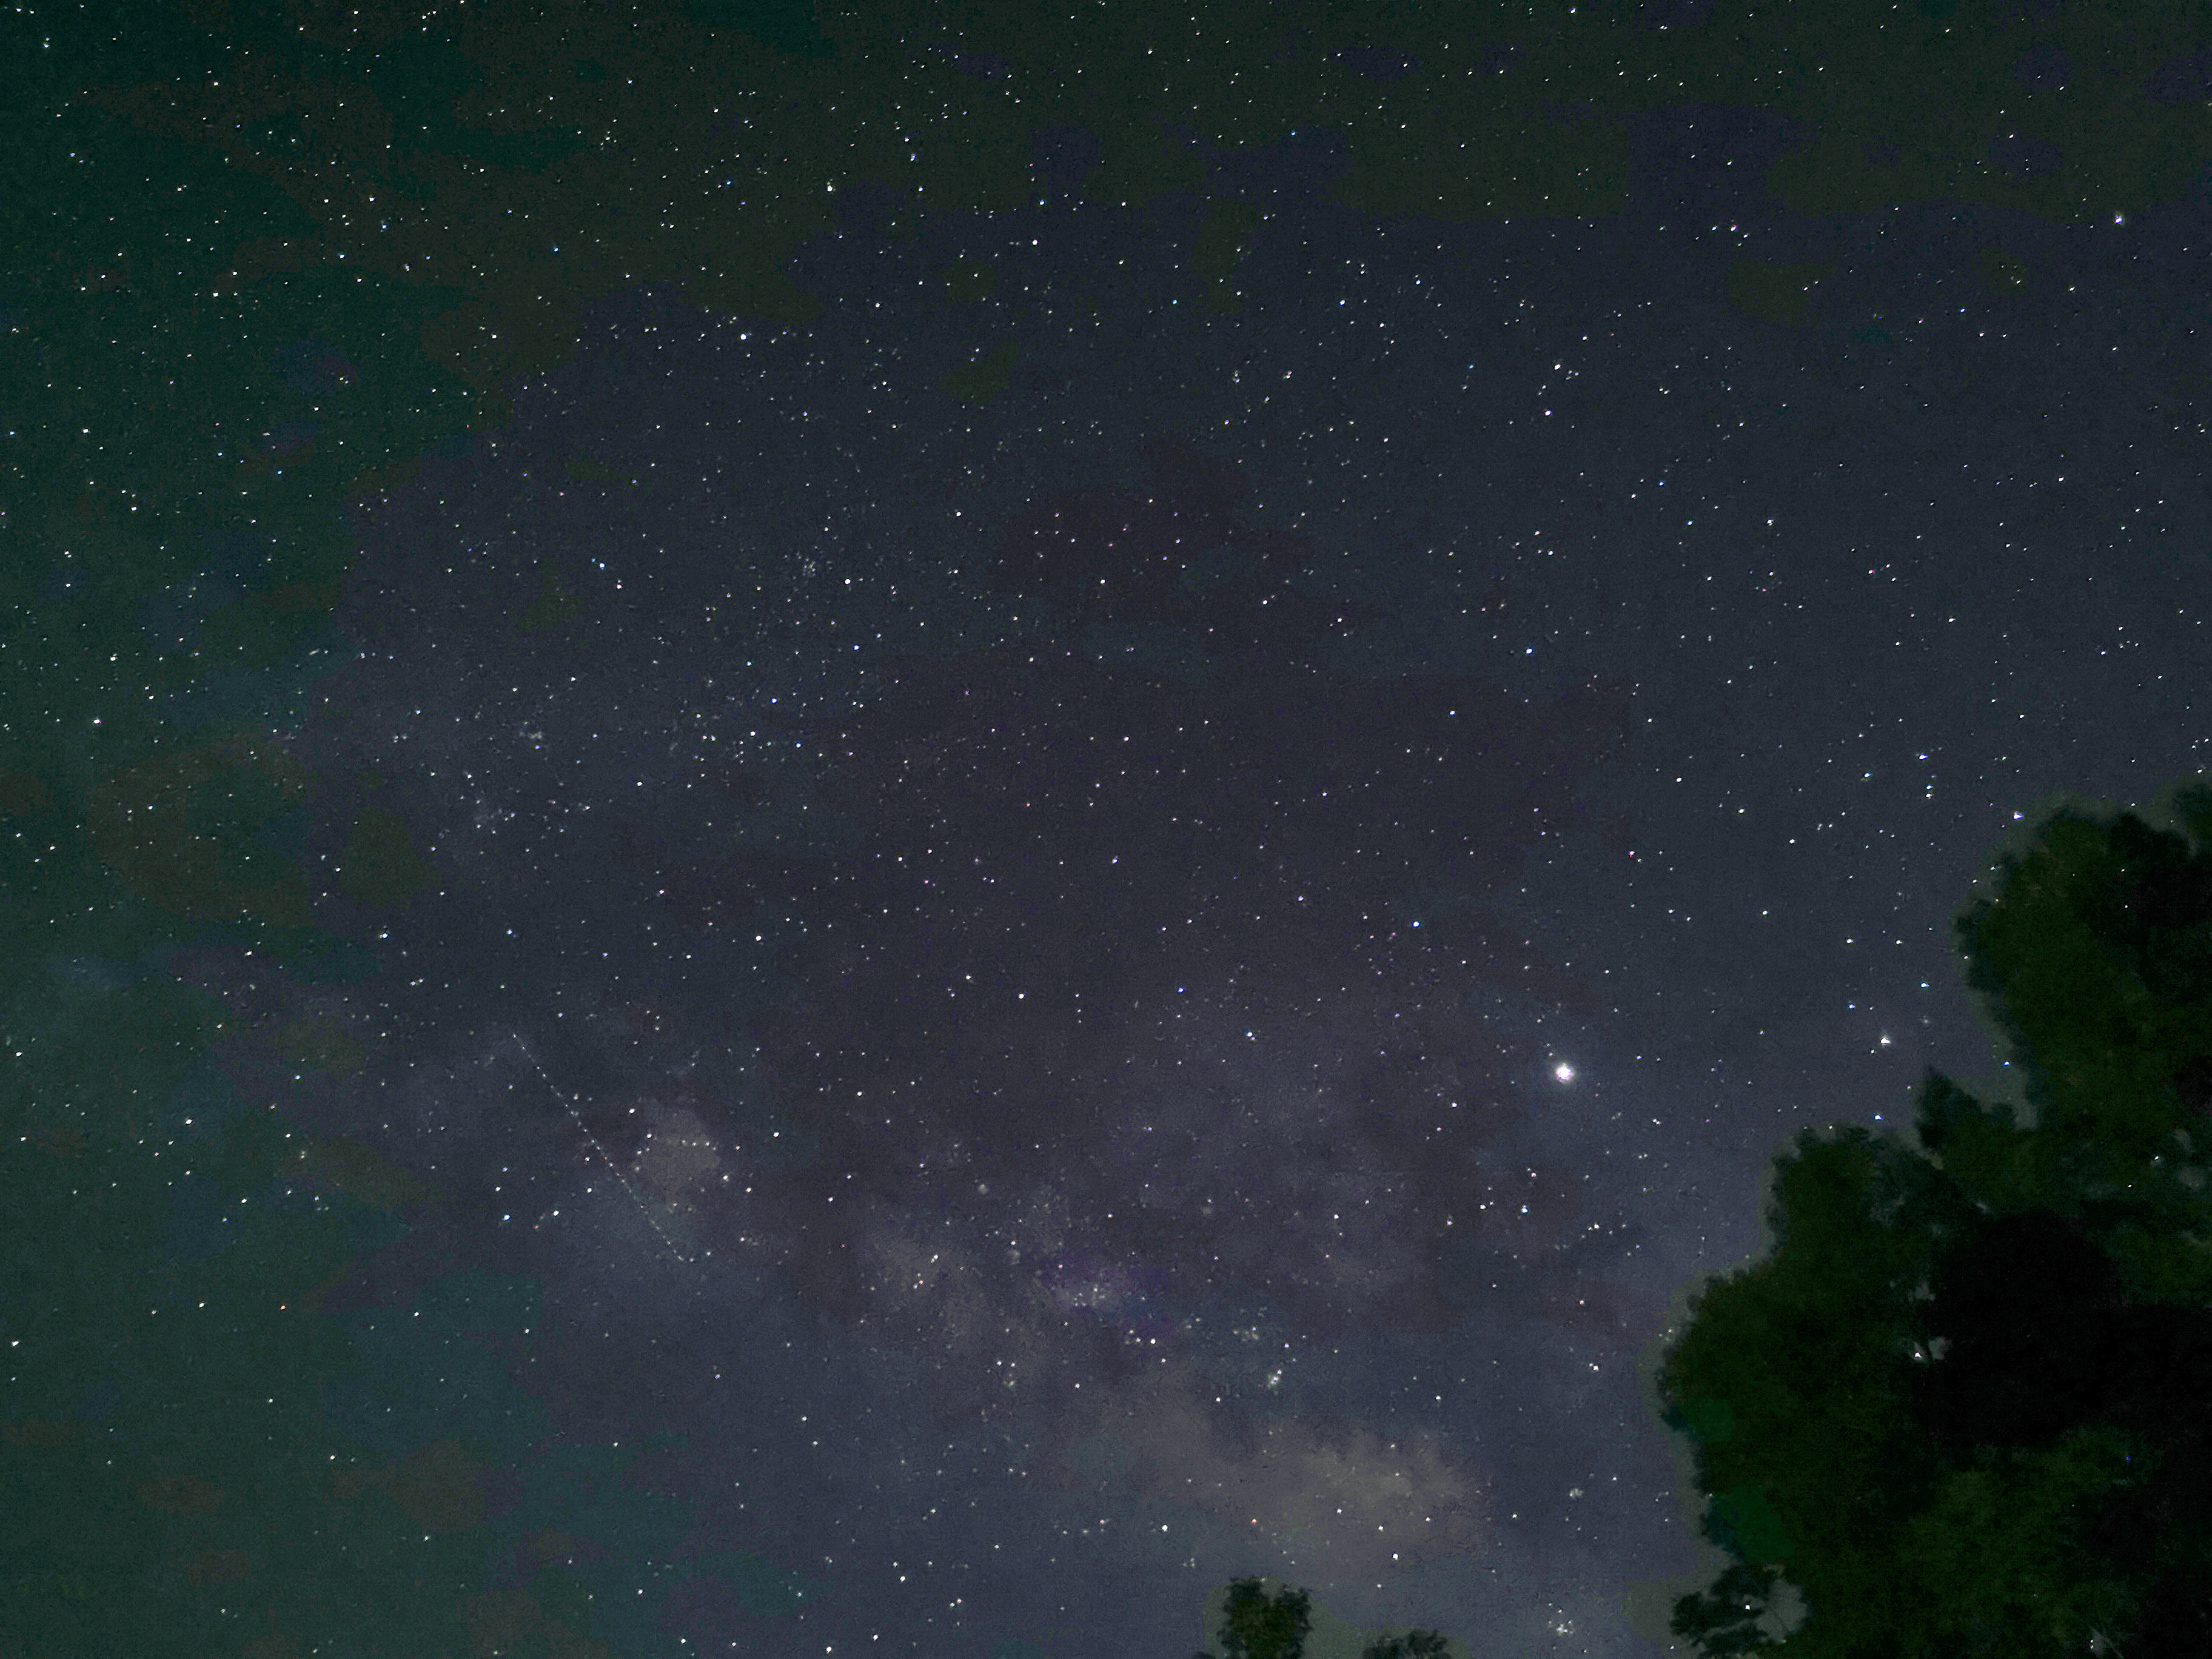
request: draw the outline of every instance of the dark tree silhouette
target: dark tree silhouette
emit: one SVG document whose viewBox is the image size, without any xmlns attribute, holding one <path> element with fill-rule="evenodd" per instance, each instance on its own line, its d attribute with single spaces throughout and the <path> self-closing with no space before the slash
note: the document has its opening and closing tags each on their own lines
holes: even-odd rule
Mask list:
<svg viewBox="0 0 2212 1659">
<path fill-rule="evenodd" d="M 0 1645 L 70 1654 L 284 1651 L 447 1651 L 471 1623 L 545 1645 L 582 1630 L 574 1586 L 491 1583 L 458 1453 L 430 1440 L 394 1462 L 331 1427 L 322 1401 L 361 1362 L 322 1297 L 427 1197 L 356 1146 L 302 1145 L 259 1106 L 220 1127 L 162 1105 L 204 1088 L 225 1012 L 147 963 L 185 949 L 252 950 L 265 970 L 305 985 L 370 968 L 373 952 L 315 921 L 318 874 L 263 836 L 307 785 L 236 692 L 312 658 L 358 556 L 344 507 L 398 486 L 451 442 L 499 428 L 519 388 L 571 361 L 593 305 L 648 283 L 757 326 L 804 325 L 825 303 L 786 269 L 866 186 L 899 222 L 1024 204 L 1033 125 L 1085 126 L 1102 143 L 1084 195 L 1119 214 L 1207 185 L 1200 157 L 1160 125 L 1152 79 L 1065 73 L 1142 47 L 1197 129 L 1219 143 L 1340 125 L 1352 156 L 1335 201 L 1375 219 L 1609 214 L 1625 201 L 1630 111 L 1797 97 L 1799 64 L 1818 64 L 1829 102 L 1873 124 L 1774 176 L 1785 202 L 1817 215 L 1918 198 L 2070 212 L 2048 188 L 1981 165 L 2022 63 L 2013 30 L 1951 27 L 1949 8 L 1796 7 L 1789 28 L 1712 32 L 1726 49 L 1685 57 L 1683 32 L 1620 31 L 1613 7 L 1539 7 L 1511 25 L 1544 74 L 1438 79 L 1419 8 L 1316 7 L 1316 45 L 1379 29 L 1432 70 L 1400 90 L 1285 58 L 1276 7 L 1115 8 L 1108 22 L 1006 0 L 959 9 L 903 5 L 832 41 L 801 7 L 651 0 L 630 6 L 173 3 L 9 10 L 0 106 L 10 443 L 0 816 L 11 1086 L 0 1093 L 9 1336 L 36 1354 L 0 1418 Z M 2112 1594 L 2048 1613 L 2069 1632 L 2135 1620 L 2136 1644 L 2189 1651 L 2203 1397 L 2170 1380 L 2198 1363 L 2192 1142 L 2153 1163 L 2169 1127 L 2212 1133 L 2212 1028 L 2202 994 L 2212 878 L 2185 846 L 2123 827 L 2078 835 L 2084 906 L 2043 928 L 2056 899 L 2017 896 L 2028 945 L 1987 940 L 2051 1084 L 2046 1133 L 1957 1097 L 1940 1181 L 1854 1146 L 1805 1164 L 1790 1266 L 1735 1303 L 1728 1341 L 1702 1344 L 1672 1381 L 1723 1480 L 1715 1523 L 1742 1549 L 1776 1550 L 1834 1620 L 1886 1632 L 1898 1557 L 1878 1547 L 1944 1490 L 1962 1514 L 1986 1503 L 1913 1415 L 1893 1373 L 1916 1318 L 1905 1287 L 1954 1212 L 2068 1215 L 2120 1269 L 2129 1366 L 2106 1400 L 2139 1449 L 2063 1431 L 2023 1479 L 2091 1515 L 2090 1555 L 2129 1565 Z M 2175 8 L 2118 8 L 2076 22 L 2081 61 L 2158 54 L 2142 100 L 2096 99 L 2094 142 L 2069 146 L 2065 203 L 2129 210 L 2163 203 L 2194 169 L 2166 106 L 2198 101 L 2195 49 Z M 1236 580 L 1170 567 L 1152 523 L 1147 557 L 1104 568 L 1114 605 L 1205 617 L 1279 571 L 1280 544 L 1240 533 Z M 396 815 L 372 804 L 348 815 L 337 887 L 358 931 L 436 879 Z M 1252 218 L 1221 198 L 1190 258 L 1206 305 L 1228 309 Z M 1739 310 L 1800 321 L 1813 268 L 1743 261 L 1728 281 Z M 515 590 L 517 635 L 558 640 L 587 600 L 544 568 Z M 757 188 L 724 189 L 730 93 L 764 86 L 748 149 L 767 171 Z M 923 86 L 938 118 L 920 150 L 886 143 L 880 117 Z M 1021 97 L 944 61 L 962 39 L 990 40 Z M 1006 382 L 1004 342 L 944 389 L 988 397 Z M 1814 1226 L 1815 1214 L 1878 1235 L 1878 1273 Z M 1730 1363 L 1796 1344 L 1841 1370 Z M 494 1450 L 520 1414 L 486 1395 L 476 1425 Z M 1899 1589 L 1930 1629 L 1962 1598 Z M 170 708 L 240 709 L 199 731 L 161 716 Z M 1887 139 L 1910 139 L 1917 185 L 1879 157 Z M 445 1361 L 423 1358 L 410 1382 L 438 1399 Z M 483 103 L 536 116 L 488 128 L 468 112 Z M 210 1254 L 196 1228 L 221 1212 L 228 1248 Z M 580 456 L 570 477 L 616 482 Z"/>
<path fill-rule="evenodd" d="M 1705 1534 L 1735 1559 L 1712 1587 L 1677 1602 L 1671 1629 L 1706 1654 L 2120 1656 L 2133 1659 L 2212 1654 L 2212 789 L 2195 781 L 2172 790 L 2156 812 L 2179 828 L 2064 802 L 2038 819 L 1954 922 L 1967 980 L 2021 1082 L 2029 1120 L 1930 1071 L 1917 1094 L 1913 1140 L 1854 1126 L 1802 1134 L 1776 1160 L 1768 1255 L 1700 1286 L 1666 1349 L 1658 1389 L 1666 1420 L 1692 1442 Z M 1803 1595 L 1805 1618 L 1786 1633 L 1770 1615 L 1784 1577 Z"/>
<path fill-rule="evenodd" d="M 1363 1651 L 1362 1659 L 1443 1659 L 1449 1650 L 1449 1641 L 1441 1632 L 1431 1630 L 1411 1630 L 1401 1634 L 1390 1636 L 1369 1644 Z"/>
<path fill-rule="evenodd" d="M 1232 1581 L 1217 1638 L 1229 1659 L 1303 1659 L 1304 1642 L 1311 1627 L 1310 1593 L 1286 1585 L 1271 1597 L 1264 1591 L 1264 1580 L 1250 1577 Z M 1384 1636 L 1367 1644 L 1360 1659 L 1444 1659 L 1449 1650 L 1449 1639 L 1437 1631 L 1419 1629 Z M 1191 1659 L 1215 1659 L 1201 1649 Z"/>
<path fill-rule="evenodd" d="M 1304 1640 L 1310 1627 L 1309 1592 L 1285 1587 L 1269 1598 L 1256 1577 L 1233 1582 L 1218 1637 L 1230 1659 L 1301 1659 Z"/>
<path fill-rule="evenodd" d="M 1778 1644 L 1762 1623 L 1771 1616 L 1771 1596 L 1778 1577 L 1773 1570 L 1738 1563 L 1725 1570 L 1717 1583 L 1704 1592 L 1682 1597 L 1675 1605 L 1670 1628 L 1678 1638 L 1696 1642 L 1703 1652 L 1718 1656 L 1770 1650 Z"/>
<path fill-rule="evenodd" d="M 1941 1270 L 1926 1318 L 1931 1349 L 1940 1347 L 1941 1359 L 1915 1377 L 1916 1413 L 1942 1445 L 1955 1452 L 1982 1444 L 2017 1447 L 2044 1444 L 2097 1414 L 2106 1387 L 2119 1292 L 2118 1273 L 2075 1222 L 2047 1209 L 1997 1218 L 1966 1243 Z"/>
</svg>

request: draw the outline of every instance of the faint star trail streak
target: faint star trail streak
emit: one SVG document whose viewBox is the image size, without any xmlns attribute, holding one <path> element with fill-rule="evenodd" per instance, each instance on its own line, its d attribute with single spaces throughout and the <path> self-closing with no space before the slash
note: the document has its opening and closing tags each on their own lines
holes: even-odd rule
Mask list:
<svg viewBox="0 0 2212 1659">
<path fill-rule="evenodd" d="M 655 1219 L 640 1195 L 588 1128 L 571 1102 L 554 1085 L 520 1033 L 510 1030 L 510 1035 L 553 1095 L 557 1099 L 612 1175 L 631 1197 L 647 1222 L 677 1261 L 685 1266 L 694 1265 L 694 1259 L 684 1255 Z"/>
</svg>

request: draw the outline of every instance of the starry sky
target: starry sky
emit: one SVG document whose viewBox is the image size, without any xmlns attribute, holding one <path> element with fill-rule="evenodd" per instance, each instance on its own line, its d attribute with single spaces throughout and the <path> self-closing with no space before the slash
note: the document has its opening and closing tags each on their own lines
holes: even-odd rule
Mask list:
<svg viewBox="0 0 2212 1659">
<path fill-rule="evenodd" d="M 2059 794 L 2136 802 L 2203 764 L 2207 518 L 2197 315 L 2208 196 L 2084 226 L 1936 204 L 1815 221 L 1778 207 L 1762 182 L 1787 137 L 1764 117 L 1696 108 L 1634 118 L 1631 210 L 1598 221 L 1376 222 L 1328 199 L 1341 141 L 1317 133 L 1206 165 L 1262 212 L 1228 313 L 1200 306 L 1180 261 L 1205 204 L 1177 193 L 1123 214 L 1080 202 L 1081 136 L 1039 138 L 1039 205 L 889 230 L 863 191 L 794 267 L 826 308 L 793 328 L 711 317 L 651 288 L 597 306 L 575 360 L 523 388 L 511 424 L 451 448 L 354 521 L 361 550 L 336 617 L 338 657 L 293 744 L 328 779 L 307 860 L 330 869 L 366 805 L 402 823 L 436 879 L 394 911 L 319 900 L 319 921 L 370 945 L 384 971 L 356 984 L 282 983 L 212 951 L 185 967 L 240 1009 L 318 1012 L 378 1037 L 367 1069 L 287 1095 L 306 1128 L 364 1141 L 443 1196 L 345 1295 L 397 1307 L 460 1267 L 539 1283 L 544 1310 L 517 1377 L 564 1437 L 655 1445 L 641 1475 L 695 1507 L 702 1547 L 764 1559 L 814 1593 L 772 1611 L 705 1577 L 670 1594 L 665 1616 L 699 1654 L 1182 1659 L 1206 1643 L 1206 1601 L 1243 1574 L 1307 1586 L 1328 1631 L 1441 1628 L 1463 1656 L 1656 1654 L 1666 1602 L 1711 1571 L 1646 1363 L 1695 1282 L 1759 1254 L 1764 1170 L 1802 1127 L 1900 1117 L 1925 1066 L 1985 1087 L 2002 1068 L 1954 966 L 1949 920 L 2000 843 Z M 1743 258 L 1828 268 L 1796 326 L 1737 304 L 1728 274 Z M 948 396 L 945 377 L 1001 351 L 997 396 Z"/>
</svg>

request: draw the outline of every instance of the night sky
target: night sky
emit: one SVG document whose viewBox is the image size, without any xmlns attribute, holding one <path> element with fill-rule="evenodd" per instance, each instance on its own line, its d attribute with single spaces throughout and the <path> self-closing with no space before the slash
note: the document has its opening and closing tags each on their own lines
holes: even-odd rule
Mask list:
<svg viewBox="0 0 2212 1659">
<path fill-rule="evenodd" d="M 574 362 L 523 388 L 511 426 L 450 450 L 354 521 L 362 550 L 336 616 L 338 653 L 294 748 L 350 793 L 319 808 L 309 866 L 331 872 L 364 807 L 401 823 L 435 879 L 396 910 L 318 900 L 319 923 L 370 944 L 384 971 L 356 984 L 299 984 L 213 950 L 182 965 L 243 1011 L 323 1013 L 375 1042 L 365 1071 L 288 1088 L 289 1112 L 315 1135 L 362 1139 L 442 1196 L 333 1304 L 367 1328 L 460 1269 L 541 1283 L 544 1307 L 514 1373 L 562 1437 L 651 1446 L 639 1476 L 696 1507 L 698 1548 L 757 1560 L 804 1593 L 781 1604 L 703 1577 L 668 1595 L 665 1624 L 703 1654 L 1186 1659 L 1231 1578 L 1296 1583 L 1344 1630 L 1441 1628 L 1469 1656 L 1654 1654 L 1667 1602 L 1713 1568 L 1647 1387 L 1648 1357 L 1696 1282 L 1759 1253 L 1765 1168 L 1802 1127 L 1899 1118 L 1927 1066 L 1985 1086 L 2001 1065 L 1954 968 L 1949 922 L 1996 848 L 2059 793 L 2134 803 L 2203 764 L 2207 519 L 2199 334 L 2208 198 L 2085 226 L 1935 205 L 1812 221 L 1777 207 L 1763 183 L 1786 137 L 1764 118 L 1711 110 L 1635 119 L 1631 211 L 1600 221 L 1375 222 L 1326 198 L 1341 144 L 1326 134 L 1206 165 L 1262 212 L 1228 314 L 1200 305 L 1182 262 L 1205 204 L 1175 193 L 1127 215 L 1080 203 L 1081 140 L 1039 140 L 1039 206 L 887 231 L 863 191 L 793 269 L 826 308 L 797 328 L 714 319 L 652 289 L 599 305 Z M 1739 259 L 1831 266 L 1796 326 L 1739 304 L 1728 273 Z M 948 396 L 946 374 L 1012 362 L 995 398 Z"/>
</svg>

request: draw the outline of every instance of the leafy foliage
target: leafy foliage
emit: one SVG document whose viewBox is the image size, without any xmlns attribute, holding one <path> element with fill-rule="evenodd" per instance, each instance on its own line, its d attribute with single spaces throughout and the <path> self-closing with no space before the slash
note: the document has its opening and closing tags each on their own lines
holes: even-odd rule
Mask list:
<svg viewBox="0 0 2212 1659">
<path fill-rule="evenodd" d="M 1243 1578 L 1231 1583 L 1217 1638 L 1227 1659 L 1303 1659 L 1304 1644 L 1312 1626 L 1310 1593 L 1285 1584 L 1270 1595 L 1260 1578 Z M 1383 1635 L 1366 1644 L 1360 1659 L 1445 1659 L 1451 1644 L 1440 1632 L 1418 1629 Z M 1212 1659 L 1203 1649 L 1194 1659 Z"/>
<path fill-rule="evenodd" d="M 2014 1057 L 2031 1121 L 1931 1071 L 1917 1094 L 1916 1144 L 1852 1126 L 1803 1134 L 1776 1161 L 1768 1257 L 1700 1287 L 1660 1374 L 1665 1420 L 1692 1441 L 1706 1535 L 1736 1559 L 1712 1588 L 1678 1602 L 1672 1629 L 1707 1653 L 2069 1655 L 2112 1643 L 2132 1657 L 2212 1651 L 2212 1249 L 2207 1245 L 2205 1070 L 2212 1050 L 2212 790 L 2194 783 L 2176 787 L 2161 810 L 2180 830 L 2063 805 L 1999 860 L 1990 892 L 1964 906 L 1955 923 L 1968 981 Z M 1785 1635 L 1766 1616 L 1780 1577 L 1802 1592 L 1807 1617 Z"/>
<path fill-rule="evenodd" d="M 1413 1630 L 1389 1636 L 1368 1645 L 1363 1651 L 1362 1659 L 1441 1659 L 1449 1652 L 1449 1641 L 1440 1632 L 1431 1630 Z"/>
<path fill-rule="evenodd" d="M 1232 1583 L 1218 1637 L 1230 1659 L 1299 1659 L 1305 1637 L 1310 1627 L 1310 1594 L 1287 1586 L 1268 1597 L 1258 1580 L 1244 1579 Z"/>
<path fill-rule="evenodd" d="M 306 981 L 374 972 L 359 942 L 328 929 L 299 845 L 307 812 L 345 781 L 309 775 L 279 741 L 324 671 L 354 546 L 346 510 L 499 424 L 520 382 L 566 362 L 589 303 L 649 281 L 772 325 L 817 313 L 787 264 L 866 185 L 897 228 L 924 210 L 999 210 L 1030 200 L 1031 125 L 1089 125 L 1103 140 L 1085 195 L 1130 210 L 1207 183 L 1175 121 L 1232 147 L 1334 125 L 1350 141 L 1339 200 L 1364 211 L 1474 219 L 1611 211 L 1628 178 L 1622 116 L 1655 100 L 1777 107 L 1813 137 L 1771 183 L 1814 213 L 1914 199 L 1970 200 L 2069 221 L 2173 198 L 2212 153 L 2202 101 L 2160 90 L 2194 40 L 2183 8 L 2074 9 L 2047 27 L 1984 9 L 1771 8 L 1711 51 L 1688 32 L 1621 31 L 1595 5 L 1472 9 L 1454 45 L 1510 44 L 1513 74 L 1374 79 L 1289 42 L 1304 35 L 1384 53 L 1426 46 L 1410 9 L 1231 3 L 1179 21 L 1156 8 L 1094 9 L 1085 23 L 1014 0 L 960 10 L 960 27 L 1003 56 L 1018 98 L 948 62 L 943 8 L 504 0 L 468 8 L 185 0 L 116 8 L 17 5 L 0 24 L 0 399 L 11 423 L 1 462 L 0 1030 L 10 1069 L 0 1107 L 0 1314 L 10 1345 L 0 1407 L 0 1636 L 40 1652 L 251 1654 L 590 1650 L 592 1594 L 550 1558 L 521 1552 L 521 1583 L 488 1582 L 480 1481 L 538 1455 L 501 1427 L 529 1417 L 488 1375 L 461 1422 L 434 1422 L 420 1396 L 493 1316 L 472 1291 L 412 1348 L 320 1312 L 328 1288 L 439 1196 L 362 1146 L 306 1143 L 274 1106 L 241 1102 L 212 1062 L 219 1044 L 252 1040 L 291 1066 L 357 1065 L 349 1034 L 248 1034 L 167 971 L 179 949 L 250 950 L 270 976 Z M 1774 1272 L 1711 1303 L 1711 1329 L 1680 1356 L 1678 1409 L 1712 1460 L 1723 1534 L 1821 1587 L 1822 1620 L 1904 1630 L 1886 1538 L 1939 1501 L 1982 1514 L 1996 1488 L 1945 1486 L 1976 1421 L 2009 1411 L 2018 1458 L 2055 1458 L 2051 1492 L 2104 1466 L 2054 1425 L 2101 1413 L 2133 1437 L 2129 1486 L 2066 1548 L 2125 1565 L 2106 1602 L 2052 1602 L 2069 1632 L 2094 1616 L 2186 1633 L 2203 1453 L 2185 1389 L 2209 1265 L 2193 1240 L 2195 1127 L 2212 1100 L 2203 866 L 2154 837 L 2087 825 L 1981 926 L 1974 945 L 2049 1085 L 2036 1133 L 1933 1079 L 1922 1101 L 1928 1170 L 1871 1145 L 1806 1147 L 1783 1193 L 1794 1231 Z M 1923 1322 L 1909 1288 L 1981 1215 L 2043 1206 L 2074 1223 L 2118 1272 L 2117 1306 L 2081 1287 L 2130 1358 L 2095 1387 L 2076 1348 L 2039 1357 L 2078 1396 L 2062 1412 L 1990 1403 L 2013 1307 L 1962 1268 L 1944 1304 L 1968 1358 L 1928 1405 L 1897 1370 Z M 371 916 L 438 881 L 397 818 L 371 805 L 349 815 L 337 897 Z M 1199 299 L 1233 311 L 1254 214 L 1213 203 L 1190 260 Z M 1730 279 L 1741 309 L 1786 325 L 1806 311 L 1818 272 L 1758 267 Z M 1012 344 L 981 342 L 933 372 L 950 397 L 1005 396 L 1021 370 Z M 2071 55 L 2084 95 L 2020 112 L 2010 67 L 2030 44 Z M 2056 172 L 2021 180 L 1982 165 L 1990 138 L 2027 122 L 2065 153 Z M 549 567 L 517 605 L 525 634 L 557 632 L 586 603 Z M 1248 1650 L 1300 1640 L 1287 1609 L 1243 1603 Z M 412 1425 L 399 1443 L 368 1435 L 369 1411 Z M 2023 1534 L 2006 1556 L 2042 1573 L 2045 1546 Z M 750 97 L 734 158 L 726 101 Z"/>
</svg>

